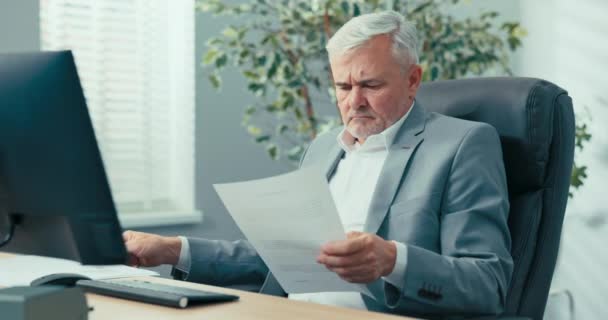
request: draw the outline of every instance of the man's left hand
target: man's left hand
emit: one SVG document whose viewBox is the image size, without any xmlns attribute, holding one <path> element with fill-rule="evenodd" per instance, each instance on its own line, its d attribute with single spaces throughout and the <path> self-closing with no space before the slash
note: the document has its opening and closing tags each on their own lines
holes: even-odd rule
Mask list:
<svg viewBox="0 0 608 320">
<path fill-rule="evenodd" d="M 392 271 L 395 265 L 397 249 L 393 242 L 385 240 L 374 234 L 358 232 L 348 232 L 346 240 L 334 241 L 327 243 L 322 246 L 320 255 L 317 258 L 317 262 L 323 264 L 329 269 L 335 272 L 343 279 L 349 282 L 356 283 L 367 283 L 372 282 L 383 276 L 389 275 Z"/>
</svg>

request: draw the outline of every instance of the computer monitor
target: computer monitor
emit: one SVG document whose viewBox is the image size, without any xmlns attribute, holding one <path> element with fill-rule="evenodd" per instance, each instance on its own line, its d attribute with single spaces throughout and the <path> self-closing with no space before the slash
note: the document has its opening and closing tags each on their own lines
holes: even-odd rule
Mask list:
<svg viewBox="0 0 608 320">
<path fill-rule="evenodd" d="M 115 207 L 72 55 L 69 51 L 0 55 L 0 239 L 1 251 L 66 258 L 94 265 L 126 263 L 127 256 Z"/>
</svg>

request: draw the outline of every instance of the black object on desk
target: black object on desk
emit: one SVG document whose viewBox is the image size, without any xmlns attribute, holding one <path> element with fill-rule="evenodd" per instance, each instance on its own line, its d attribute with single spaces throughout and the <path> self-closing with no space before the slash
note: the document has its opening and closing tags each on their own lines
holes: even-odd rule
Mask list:
<svg viewBox="0 0 608 320">
<path fill-rule="evenodd" d="M 78 288 L 67 288 L 60 286 L 39 286 L 37 287 L 11 287 L 0 290 L 0 319 L 23 320 L 41 320 L 51 319 L 74 320 L 87 320 L 89 310 L 82 289 Z"/>
<path fill-rule="evenodd" d="M 141 280 L 101 280 L 97 281 L 87 280 L 81 280 L 76 282 L 77 287 L 81 287 L 87 292 L 111 296 L 148 303 L 163 305 L 178 308 L 185 308 L 190 305 L 196 305 L 237 300 L 238 296 L 181 287 L 149 282 Z"/>
</svg>

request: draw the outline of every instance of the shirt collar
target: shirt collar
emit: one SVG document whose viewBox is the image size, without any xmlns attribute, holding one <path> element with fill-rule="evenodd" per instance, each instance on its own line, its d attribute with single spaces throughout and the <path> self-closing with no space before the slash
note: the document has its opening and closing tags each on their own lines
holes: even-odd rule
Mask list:
<svg viewBox="0 0 608 320">
<path fill-rule="evenodd" d="M 392 144 L 400 128 L 409 115 L 414 106 L 415 101 L 412 104 L 406 114 L 392 125 L 381 132 L 377 134 L 372 135 L 367 138 L 364 144 L 360 144 L 346 129 L 346 127 L 338 134 L 337 141 L 339 145 L 346 153 L 355 152 L 371 152 L 381 150 L 388 150 Z"/>
</svg>

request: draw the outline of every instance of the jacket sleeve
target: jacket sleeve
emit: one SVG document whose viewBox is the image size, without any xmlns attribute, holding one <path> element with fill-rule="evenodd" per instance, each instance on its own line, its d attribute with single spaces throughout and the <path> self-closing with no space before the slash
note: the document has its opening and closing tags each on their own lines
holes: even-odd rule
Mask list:
<svg viewBox="0 0 608 320">
<path fill-rule="evenodd" d="M 440 254 L 414 245 L 407 245 L 407 266 L 404 282 L 400 288 L 384 281 L 385 304 L 389 309 L 406 310 L 425 308 L 435 310 L 440 313 L 453 315 L 462 314 L 500 314 L 504 308 L 513 266 L 510 250 L 511 243 L 507 220 L 509 208 L 507 186 L 499 138 L 494 128 L 485 124 L 471 128 L 463 138 L 452 161 L 450 172 L 445 186 L 440 213 Z"/>
<path fill-rule="evenodd" d="M 173 273 L 174 277 L 182 280 L 238 289 L 259 292 L 269 272 L 268 268 L 251 244 L 245 240 L 230 241 L 218 240 L 211 240 L 195 238 L 187 238 L 190 246 L 191 264 L 189 272 L 183 273 L 173 268 Z"/>
</svg>

